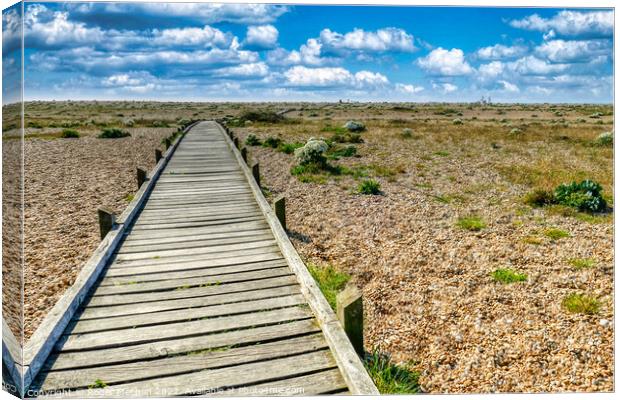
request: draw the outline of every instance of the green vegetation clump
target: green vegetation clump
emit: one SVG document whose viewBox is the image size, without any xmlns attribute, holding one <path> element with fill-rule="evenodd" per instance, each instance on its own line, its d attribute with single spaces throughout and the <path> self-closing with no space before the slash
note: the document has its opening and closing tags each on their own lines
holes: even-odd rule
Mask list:
<svg viewBox="0 0 620 400">
<path fill-rule="evenodd" d="M 568 311 L 572 313 L 578 313 L 590 315 L 598 313 L 600 306 L 600 302 L 596 299 L 583 294 L 575 293 L 569 295 L 563 299 L 562 306 Z"/>
<path fill-rule="evenodd" d="M 73 129 L 64 129 L 61 133 L 61 137 L 64 138 L 79 138 L 80 136 L 79 132 Z"/>
<path fill-rule="evenodd" d="M 299 148 L 294 151 L 295 157 L 299 165 L 315 165 L 321 168 L 325 166 L 327 160 L 325 155 L 329 148 L 325 141 L 318 139 L 310 138 L 304 146 Z"/>
<path fill-rule="evenodd" d="M 463 123 L 462 119 L 458 118 L 457 118 L 452 121 L 453 125 L 462 125 Z"/>
<path fill-rule="evenodd" d="M 607 206 L 605 199 L 602 196 L 602 186 L 596 182 L 589 180 L 585 180 L 579 183 L 573 182 L 569 184 L 563 184 L 557 187 L 554 194 L 557 203 L 578 209 L 581 211 L 598 212 L 605 210 Z"/>
<path fill-rule="evenodd" d="M 547 237 L 554 241 L 564 238 L 570 237 L 570 233 L 561 229 L 555 228 L 549 228 L 545 230 L 544 230 L 543 234 Z"/>
<path fill-rule="evenodd" d="M 104 128 L 102 132 L 102 133 L 97 137 L 106 139 L 127 137 L 131 136 L 129 132 L 116 128 Z"/>
<path fill-rule="evenodd" d="M 282 142 L 278 147 L 278 151 L 282 152 L 286 154 L 292 154 L 296 151 L 295 150 L 304 146 L 304 144 L 300 142 L 286 143 Z"/>
<path fill-rule="evenodd" d="M 361 182 L 358 186 L 358 193 L 368 195 L 377 195 L 381 193 L 381 186 L 379 182 L 373 179 L 369 179 Z"/>
<path fill-rule="evenodd" d="M 525 274 L 518 273 L 510 269 L 506 268 L 500 268 L 493 271 L 492 276 L 495 281 L 500 282 L 506 284 L 518 282 L 523 282 L 527 280 L 527 275 Z"/>
<path fill-rule="evenodd" d="M 107 383 L 106 383 L 100 379 L 96 379 L 94 383 L 88 386 L 89 389 L 100 389 L 104 388 L 108 386 Z"/>
<path fill-rule="evenodd" d="M 412 369 L 410 364 L 398 365 L 392 362 L 390 354 L 376 350 L 371 353 L 367 353 L 364 358 L 364 365 L 370 376 L 381 394 L 411 394 L 420 392 L 419 381 L 419 372 Z"/>
<path fill-rule="evenodd" d="M 480 217 L 476 216 L 469 216 L 465 217 L 459 218 L 456 225 L 460 228 L 470 231 L 480 231 L 485 228 L 486 228 L 486 224 Z"/>
<path fill-rule="evenodd" d="M 527 194 L 524 199 L 525 203 L 531 206 L 537 207 L 541 207 L 554 204 L 555 202 L 554 194 L 552 192 L 542 189 L 535 189 L 534 191 Z"/>
<path fill-rule="evenodd" d="M 613 132 L 604 132 L 599 135 L 596 140 L 595 143 L 600 146 L 607 146 L 612 147 L 613 145 Z"/>
<path fill-rule="evenodd" d="M 262 144 L 261 140 L 254 134 L 250 134 L 246 137 L 245 144 L 251 146 L 258 146 Z"/>
<path fill-rule="evenodd" d="M 365 126 L 362 122 L 350 120 L 346 122 L 343 126 L 343 128 L 344 128 L 350 132 L 361 132 L 367 129 L 366 128 Z"/>
<path fill-rule="evenodd" d="M 275 137 L 267 137 L 262 144 L 263 147 L 270 147 L 276 149 L 279 147 L 282 142 L 283 141 L 279 138 Z"/>
<path fill-rule="evenodd" d="M 413 133 L 412 129 L 408 128 L 404 128 L 402 132 L 401 133 L 401 137 L 405 139 L 410 139 L 413 137 Z"/>
<path fill-rule="evenodd" d="M 308 270 L 317 283 L 324 296 L 333 310 L 336 310 L 336 297 L 339 292 L 344 289 L 351 276 L 344 272 L 338 271 L 334 266 L 329 265 L 322 267 L 312 264 L 308 264 Z"/>
<path fill-rule="evenodd" d="M 328 152 L 328 157 L 332 159 L 338 159 L 341 157 L 352 157 L 356 155 L 357 153 L 357 148 L 352 145 L 348 145 L 350 146 L 342 147 L 332 147 Z"/>
<path fill-rule="evenodd" d="M 264 110 L 257 110 L 255 111 L 245 111 L 239 116 L 239 120 L 243 122 L 244 125 L 246 121 L 269 123 L 278 123 L 284 121 L 285 117 L 272 111 Z"/>
<path fill-rule="evenodd" d="M 592 258 L 573 258 L 568 260 L 569 264 L 576 270 L 588 269 L 593 268 L 596 264 L 596 260 Z"/>
</svg>

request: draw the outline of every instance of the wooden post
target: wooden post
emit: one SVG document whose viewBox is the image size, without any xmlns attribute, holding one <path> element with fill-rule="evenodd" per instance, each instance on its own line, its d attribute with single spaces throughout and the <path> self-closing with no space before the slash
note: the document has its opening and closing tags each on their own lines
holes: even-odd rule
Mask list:
<svg viewBox="0 0 620 400">
<path fill-rule="evenodd" d="M 110 211 L 104 208 L 98 208 L 98 214 L 100 233 L 101 240 L 104 239 L 108 232 L 112 230 L 115 224 L 115 215 Z"/>
<path fill-rule="evenodd" d="M 170 148 L 171 144 L 172 144 L 170 138 L 165 138 L 165 142 L 166 150 Z"/>
<path fill-rule="evenodd" d="M 233 140 L 234 144 L 236 148 L 239 148 L 239 141 L 237 137 L 236 136 Z"/>
<path fill-rule="evenodd" d="M 158 163 L 161 159 L 163 156 L 161 150 L 157 149 L 155 149 L 155 155 L 156 163 Z"/>
<path fill-rule="evenodd" d="M 337 295 L 337 316 L 355 351 L 362 357 L 364 353 L 363 332 L 363 305 L 362 296 L 359 290 L 353 286 L 347 286 L 344 290 Z"/>
<path fill-rule="evenodd" d="M 273 205 L 275 212 L 276 216 L 280 222 L 284 230 L 286 231 L 286 220 L 285 201 L 285 197 L 281 196 L 274 201 Z"/>
<path fill-rule="evenodd" d="M 138 190 L 140 189 L 142 185 L 147 179 L 147 171 L 144 169 L 140 167 L 137 167 L 136 170 L 137 182 L 138 186 Z"/>
<path fill-rule="evenodd" d="M 243 159 L 246 163 L 247 165 L 247 148 L 245 147 L 243 147 L 240 149 L 241 155 Z"/>
<path fill-rule="evenodd" d="M 259 163 L 257 162 L 252 165 L 252 174 L 258 186 L 260 187 L 260 174 Z"/>
</svg>

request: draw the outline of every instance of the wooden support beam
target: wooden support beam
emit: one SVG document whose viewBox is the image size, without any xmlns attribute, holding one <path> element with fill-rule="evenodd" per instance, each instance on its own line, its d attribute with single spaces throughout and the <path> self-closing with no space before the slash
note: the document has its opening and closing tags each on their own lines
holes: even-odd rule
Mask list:
<svg viewBox="0 0 620 400">
<path fill-rule="evenodd" d="M 344 290 L 337 295 L 337 315 L 340 322 L 355 351 L 362 357 L 364 353 L 363 332 L 363 304 L 361 292 L 354 286 L 347 286 Z"/>
<path fill-rule="evenodd" d="M 109 232 L 113 229 L 116 220 L 116 216 L 110 211 L 104 208 L 98 208 L 98 214 L 100 233 L 101 240 L 103 240 L 107 234 Z"/>
<path fill-rule="evenodd" d="M 258 186 L 260 187 L 260 172 L 259 163 L 257 162 L 253 164 L 251 168 L 252 170 L 252 174 Z"/>
<path fill-rule="evenodd" d="M 245 147 L 243 147 L 240 149 L 241 155 L 245 163 L 247 164 L 247 148 Z"/>
<path fill-rule="evenodd" d="M 155 149 L 155 155 L 156 163 L 158 163 L 161 159 L 163 157 L 162 152 L 161 150 L 157 149 Z"/>
<path fill-rule="evenodd" d="M 138 191 L 140 189 L 142 185 L 147 179 L 147 171 L 144 169 L 140 167 L 137 167 L 136 170 L 136 174 L 138 187 Z"/>
<path fill-rule="evenodd" d="M 274 201 L 273 205 L 275 212 L 276 216 L 278 219 L 283 229 L 286 231 L 286 216 L 285 197 L 281 196 Z"/>
</svg>

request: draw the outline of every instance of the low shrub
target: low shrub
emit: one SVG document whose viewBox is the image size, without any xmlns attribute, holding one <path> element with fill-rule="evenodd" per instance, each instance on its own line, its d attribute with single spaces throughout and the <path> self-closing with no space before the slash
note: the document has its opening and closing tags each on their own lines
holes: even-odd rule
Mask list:
<svg viewBox="0 0 620 400">
<path fill-rule="evenodd" d="M 577 313 L 586 314 L 590 315 L 598 313 L 600 306 L 600 302 L 596 299 L 583 294 L 575 293 L 569 295 L 563 299 L 562 306 L 568 311 L 572 313 Z"/>
<path fill-rule="evenodd" d="M 365 126 L 362 122 L 350 120 L 343 125 L 343 128 L 347 129 L 350 132 L 362 132 L 367 129 L 366 128 Z"/>
<path fill-rule="evenodd" d="M 262 144 L 261 140 L 254 134 L 250 134 L 246 137 L 245 144 L 251 146 L 258 146 Z"/>
<path fill-rule="evenodd" d="M 553 192 L 548 191 L 543 189 L 537 189 L 527 194 L 524 198 L 524 202 L 530 206 L 541 207 L 554 204 L 555 200 Z"/>
<path fill-rule="evenodd" d="M 131 136 L 129 132 L 116 128 L 104 128 L 101 134 L 97 137 L 106 139 L 113 138 L 120 138 L 127 137 Z"/>
<path fill-rule="evenodd" d="M 329 148 L 325 141 L 318 139 L 310 138 L 304 146 L 297 149 L 294 152 L 295 157 L 299 165 L 304 165 L 313 164 L 317 165 L 322 166 L 326 165 L 326 159 L 325 154 Z"/>
<path fill-rule="evenodd" d="M 80 136 L 79 132 L 75 131 L 77 130 L 69 129 L 64 129 L 61 133 L 61 137 L 64 138 L 79 138 Z"/>
<path fill-rule="evenodd" d="M 345 133 L 336 132 L 331 138 L 332 143 L 333 142 L 340 143 L 362 143 L 363 141 L 361 134 L 352 132 L 343 132 Z"/>
<path fill-rule="evenodd" d="M 356 155 L 357 154 L 357 150 L 355 146 L 351 145 L 344 147 L 333 147 L 329 152 L 328 156 L 332 159 L 338 159 L 341 157 L 352 157 Z"/>
<path fill-rule="evenodd" d="M 373 179 L 369 179 L 361 182 L 358 186 L 358 193 L 368 195 L 377 195 L 381 193 L 381 186 L 379 182 Z"/>
<path fill-rule="evenodd" d="M 452 121 L 453 125 L 462 125 L 463 123 L 462 119 L 458 118 L 457 118 Z"/>
<path fill-rule="evenodd" d="M 607 206 L 605 199 L 602 196 L 602 186 L 596 182 L 589 180 L 585 180 L 579 183 L 573 182 L 569 184 L 563 184 L 557 187 L 554 193 L 556 203 L 576 208 L 582 211 L 597 212 L 605 210 Z"/>
<path fill-rule="evenodd" d="M 278 151 L 282 152 L 286 154 L 293 154 L 295 150 L 304 146 L 304 144 L 300 142 L 294 142 L 292 143 L 281 143 L 278 147 Z"/>
<path fill-rule="evenodd" d="M 527 280 L 527 274 L 518 273 L 510 269 L 506 268 L 500 268 L 493 271 L 492 276 L 495 281 L 500 282 L 506 284 L 518 282 L 522 282 Z"/>
<path fill-rule="evenodd" d="M 285 118 L 284 116 L 280 115 L 275 112 L 266 110 L 257 110 L 253 111 L 246 111 L 242 113 L 239 117 L 239 119 L 244 126 L 246 121 L 258 122 L 269 123 L 277 123 L 282 122 Z"/>
<path fill-rule="evenodd" d="M 262 144 L 263 147 L 270 147 L 276 149 L 279 147 L 282 142 L 283 141 L 279 138 L 275 137 L 267 137 Z"/>
<path fill-rule="evenodd" d="M 600 146 L 613 146 L 613 132 L 604 132 L 599 135 L 596 140 L 595 143 Z"/>
<path fill-rule="evenodd" d="M 405 139 L 409 139 L 413 137 L 413 133 L 412 129 L 408 128 L 404 128 L 402 132 L 401 133 L 401 137 Z"/>
</svg>

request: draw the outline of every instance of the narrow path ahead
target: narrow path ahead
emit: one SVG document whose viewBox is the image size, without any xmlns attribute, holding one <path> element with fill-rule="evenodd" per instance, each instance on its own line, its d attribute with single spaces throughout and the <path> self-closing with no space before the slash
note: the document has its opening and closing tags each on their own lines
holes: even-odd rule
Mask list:
<svg viewBox="0 0 620 400">
<path fill-rule="evenodd" d="M 297 279 L 280 250 L 275 237 L 258 205 L 246 178 L 220 127 L 215 122 L 202 122 L 190 130 L 182 140 L 156 184 L 138 218 L 83 309 L 71 322 L 31 387 L 46 391 L 65 391 L 62 397 L 141 397 L 201 394 L 251 395 L 345 393 L 349 390 L 321 329 L 302 293 Z"/>
</svg>

